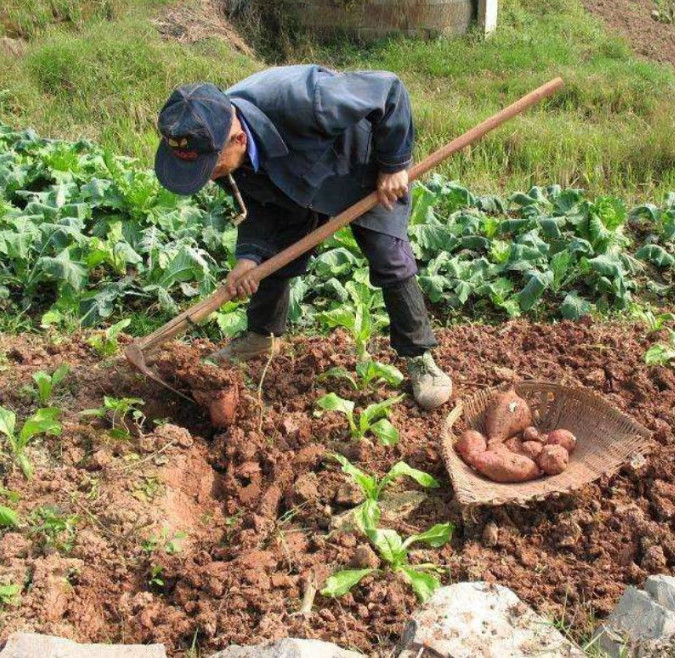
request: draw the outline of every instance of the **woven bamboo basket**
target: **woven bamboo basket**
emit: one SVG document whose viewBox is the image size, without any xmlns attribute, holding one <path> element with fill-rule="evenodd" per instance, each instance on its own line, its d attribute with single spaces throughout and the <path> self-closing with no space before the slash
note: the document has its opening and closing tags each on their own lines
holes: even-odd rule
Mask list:
<svg viewBox="0 0 675 658">
<path fill-rule="evenodd" d="M 614 407 L 598 395 L 585 389 L 568 387 L 552 383 L 535 381 L 516 384 L 516 392 L 526 400 L 532 409 L 535 425 L 544 432 L 560 428 L 567 429 L 577 436 L 578 442 L 567 469 L 561 475 L 544 477 L 527 483 L 507 484 L 493 482 L 480 475 L 463 462 L 452 446 L 458 438 L 452 428 L 463 413 L 468 428 L 484 432 L 485 413 L 488 405 L 499 389 L 495 388 L 482 391 L 457 405 L 446 420 L 443 439 L 443 455 L 457 499 L 465 506 L 517 504 L 522 505 L 554 495 L 573 491 L 605 475 L 617 472 L 626 462 L 642 463 L 651 443 L 649 431 Z"/>
</svg>

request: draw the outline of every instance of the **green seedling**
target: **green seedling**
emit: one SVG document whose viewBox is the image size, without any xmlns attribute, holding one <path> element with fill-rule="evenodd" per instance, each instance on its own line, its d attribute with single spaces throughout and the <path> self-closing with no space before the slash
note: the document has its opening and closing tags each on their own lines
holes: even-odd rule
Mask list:
<svg viewBox="0 0 675 658">
<path fill-rule="evenodd" d="M 16 511 L 4 505 L 0 505 L 0 528 L 5 527 L 13 527 L 18 526 L 19 521 Z M 11 503 L 17 503 L 19 499 L 19 494 L 15 492 L 0 488 L 0 496 L 6 497 Z"/>
<path fill-rule="evenodd" d="M 399 440 L 398 430 L 388 421 L 388 416 L 391 406 L 403 400 L 405 395 L 390 398 L 382 402 L 370 405 L 357 416 L 354 412 L 354 402 L 342 398 L 333 393 L 329 393 L 316 401 L 317 406 L 324 411 L 334 411 L 344 414 L 348 420 L 351 437 L 357 440 L 362 440 L 369 432 L 375 435 L 384 446 L 395 446 Z"/>
<path fill-rule="evenodd" d="M 115 355 L 119 348 L 118 338 L 120 333 L 130 324 L 131 320 L 127 318 L 120 321 L 112 325 L 104 331 L 99 333 L 88 340 L 89 345 L 93 348 L 98 355 L 102 357 L 107 357 Z"/>
<path fill-rule="evenodd" d="M 359 361 L 356 366 L 356 379 L 346 369 L 339 367 L 334 367 L 328 370 L 325 374 L 321 375 L 320 380 L 330 377 L 347 380 L 355 390 L 365 391 L 370 387 L 385 383 L 393 387 L 398 387 L 404 379 L 403 374 L 395 366 L 368 359 L 363 361 Z"/>
<path fill-rule="evenodd" d="M 343 456 L 335 453 L 332 457 L 341 464 L 343 472 L 351 477 L 364 494 L 365 498 L 364 502 L 354 509 L 355 518 L 361 530 L 365 532 L 376 528 L 380 518 L 379 501 L 383 490 L 398 478 L 405 476 L 412 478 L 420 485 L 429 488 L 437 488 L 441 485 L 434 477 L 427 473 L 411 467 L 404 462 L 399 462 L 394 465 L 385 476 L 379 479 L 375 476 L 364 473 Z"/>
<path fill-rule="evenodd" d="M 21 589 L 19 585 L 13 584 L 9 584 L 5 585 L 0 585 L 0 608 L 9 605 L 14 606 L 18 604 L 18 596 Z"/>
<path fill-rule="evenodd" d="M 638 319 L 644 323 L 650 333 L 659 331 L 666 328 L 667 324 L 675 322 L 675 314 L 671 313 L 663 313 L 655 314 L 650 310 L 645 310 L 638 308 L 634 314 Z"/>
<path fill-rule="evenodd" d="M 169 530 L 165 526 L 162 530 L 159 536 L 153 535 L 143 543 L 142 548 L 146 553 L 151 554 L 158 550 L 162 550 L 169 555 L 173 555 L 182 552 L 182 541 L 187 537 L 187 533 L 181 531 L 177 532 L 169 539 Z"/>
<path fill-rule="evenodd" d="M 5 435 L 11 456 L 21 469 L 26 478 L 32 477 L 33 471 L 32 465 L 25 453 L 25 448 L 32 439 L 39 435 L 46 435 L 57 436 L 61 434 L 61 424 L 56 420 L 62 411 L 57 408 L 47 408 L 39 409 L 25 421 L 20 431 L 16 433 L 16 417 L 15 413 L 0 406 L 0 433 Z"/>
<path fill-rule="evenodd" d="M 151 566 L 148 581 L 149 586 L 162 589 L 165 585 L 165 582 L 163 578 L 163 570 L 161 566 L 156 564 Z"/>
<path fill-rule="evenodd" d="M 409 583 L 420 601 L 426 601 L 440 586 L 440 581 L 429 571 L 439 571 L 438 567 L 433 564 L 410 565 L 409 560 L 410 547 L 415 543 L 424 543 L 434 548 L 439 548 L 449 542 L 454 526 L 449 523 L 435 525 L 426 532 L 409 536 L 405 541 L 394 529 L 367 529 L 366 534 L 389 569 Z M 365 577 L 381 570 L 372 568 L 338 571 L 328 578 L 321 592 L 322 596 L 339 597 L 347 593 Z"/>
<path fill-rule="evenodd" d="M 56 506 L 45 505 L 36 509 L 31 513 L 29 534 L 37 538 L 44 548 L 52 548 L 62 553 L 68 553 L 73 547 L 76 534 L 76 526 L 79 520 L 79 516 L 65 514 Z"/>
<path fill-rule="evenodd" d="M 658 343 L 651 346 L 646 352 L 644 357 L 646 365 L 651 366 L 664 366 L 668 365 L 675 360 L 675 331 L 669 329 L 669 344 Z"/>
<path fill-rule="evenodd" d="M 35 372 L 32 377 L 36 384 L 34 391 L 40 405 L 44 405 L 52 398 L 55 388 L 67 375 L 70 369 L 67 364 L 63 364 L 51 375 L 43 371 Z"/>
<path fill-rule="evenodd" d="M 116 398 L 104 395 L 102 407 L 80 411 L 80 416 L 96 417 L 110 420 L 111 428 L 109 433 L 112 438 L 119 439 L 126 439 L 131 435 L 126 425 L 129 416 L 136 425 L 142 426 L 145 421 L 145 415 L 137 408 L 145 404 L 144 400 L 137 398 Z"/>
</svg>

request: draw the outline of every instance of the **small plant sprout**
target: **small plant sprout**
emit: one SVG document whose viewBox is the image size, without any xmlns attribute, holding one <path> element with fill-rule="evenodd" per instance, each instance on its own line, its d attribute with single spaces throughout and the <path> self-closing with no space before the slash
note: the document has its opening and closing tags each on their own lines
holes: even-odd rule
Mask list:
<svg viewBox="0 0 675 658">
<path fill-rule="evenodd" d="M 54 506 L 44 505 L 34 510 L 30 517 L 30 534 L 38 538 L 43 547 L 55 549 L 60 552 L 67 553 L 72 549 L 75 541 L 76 527 L 79 517 L 75 515 L 69 515 L 62 512 L 59 508 Z"/>
<path fill-rule="evenodd" d="M 344 414 L 348 420 L 351 437 L 358 440 L 363 439 L 368 432 L 375 435 L 383 445 L 388 446 L 397 445 L 399 438 L 399 432 L 391 423 L 387 417 L 392 406 L 404 399 L 405 395 L 394 397 L 375 404 L 370 405 L 357 416 L 354 412 L 354 402 L 341 398 L 334 393 L 330 393 L 317 400 L 316 404 L 322 411 L 334 411 Z"/>
<path fill-rule="evenodd" d="M 47 408 L 39 409 L 25 421 L 20 431 L 16 433 L 16 417 L 15 413 L 0 406 L 0 434 L 5 435 L 11 456 L 20 468 L 26 478 L 32 477 L 33 469 L 28 458 L 24 452 L 30 440 L 39 435 L 46 435 L 57 436 L 61 434 L 61 426 L 57 419 L 61 412 L 59 408 Z"/>
<path fill-rule="evenodd" d="M 162 550 L 169 555 L 173 555 L 182 552 L 182 541 L 187 537 L 187 533 L 180 531 L 176 532 L 170 537 L 168 528 L 164 527 L 159 536 L 153 535 L 146 540 L 142 546 L 145 553 L 152 554 L 158 550 Z"/>
<path fill-rule="evenodd" d="M 108 419 L 111 425 L 109 433 L 112 438 L 117 439 L 128 439 L 131 433 L 126 425 L 129 417 L 137 426 L 142 426 L 145 421 L 145 415 L 137 408 L 145 404 L 144 400 L 137 398 L 116 398 L 104 395 L 103 406 L 97 408 L 84 410 L 79 414 L 82 416 L 90 416 Z"/>
<path fill-rule="evenodd" d="M 637 308 L 634 312 L 635 317 L 645 324 L 649 332 L 656 332 L 666 328 L 666 324 L 675 322 L 675 314 L 671 313 L 662 313 L 656 314 L 650 310 L 645 310 L 641 308 Z"/>
<path fill-rule="evenodd" d="M 151 566 L 149 575 L 148 580 L 148 585 L 152 588 L 157 588 L 161 589 L 165 586 L 165 582 L 163 578 L 163 570 L 161 565 L 155 564 Z"/>
<path fill-rule="evenodd" d="M 440 586 L 440 581 L 429 571 L 438 571 L 439 567 L 433 564 L 409 564 L 410 547 L 415 543 L 424 543 L 434 548 L 439 548 L 447 543 L 452 535 L 453 525 L 449 523 L 435 525 L 426 532 L 410 536 L 404 541 L 396 531 L 391 529 L 371 529 L 366 531 L 366 535 L 377 550 L 381 558 L 395 574 L 400 574 L 412 587 L 420 601 L 426 601 Z M 328 578 L 321 592 L 322 596 L 339 597 L 347 593 L 365 577 L 380 570 L 372 568 L 338 571 Z"/>
<path fill-rule="evenodd" d="M 34 389 L 37 398 L 40 405 L 46 405 L 52 397 L 56 386 L 66 377 L 70 369 L 67 364 L 63 364 L 51 375 L 43 371 L 35 372 L 32 377 L 36 384 L 36 389 Z"/>
<path fill-rule="evenodd" d="M 19 585 L 13 584 L 6 584 L 4 585 L 0 585 L 0 608 L 10 605 L 14 606 L 18 604 L 18 596 L 21 589 Z"/>
<path fill-rule="evenodd" d="M 93 348 L 98 355 L 102 357 L 110 357 L 117 353 L 119 347 L 118 338 L 120 333 L 130 324 L 131 320 L 128 318 L 120 321 L 112 325 L 104 331 L 100 332 L 96 335 L 92 336 L 88 341 L 89 345 Z"/>
<path fill-rule="evenodd" d="M 357 378 L 354 378 L 346 369 L 339 367 L 334 367 L 330 369 L 319 378 L 322 379 L 330 377 L 340 379 L 346 379 L 352 386 L 356 390 L 366 390 L 370 387 L 381 383 L 385 383 L 393 387 L 398 387 L 404 379 L 403 374 L 395 366 L 368 359 L 364 361 L 359 361 L 356 366 L 356 370 Z"/>
<path fill-rule="evenodd" d="M 675 360 L 675 331 L 668 329 L 669 339 L 669 344 L 657 343 L 651 346 L 646 352 L 644 356 L 646 365 L 651 366 L 664 366 L 668 365 Z"/>
<path fill-rule="evenodd" d="M 380 518 L 379 500 L 384 489 L 398 478 L 405 476 L 412 478 L 420 485 L 429 488 L 437 488 L 441 485 L 434 477 L 429 474 L 411 467 L 404 462 L 399 462 L 393 466 L 385 476 L 378 480 L 376 476 L 368 475 L 356 467 L 342 455 L 334 454 L 333 458 L 341 464 L 343 472 L 351 477 L 354 482 L 359 486 L 365 497 L 364 502 L 354 509 L 355 520 L 363 532 L 376 528 Z"/>
</svg>

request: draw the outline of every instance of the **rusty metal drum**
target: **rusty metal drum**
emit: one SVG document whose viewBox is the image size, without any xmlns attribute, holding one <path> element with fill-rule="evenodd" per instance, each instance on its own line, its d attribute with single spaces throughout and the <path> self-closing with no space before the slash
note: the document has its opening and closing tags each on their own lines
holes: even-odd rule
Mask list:
<svg viewBox="0 0 675 658">
<path fill-rule="evenodd" d="M 347 33 L 365 40 L 380 38 L 392 34 L 401 34 L 419 37 L 443 35 L 456 35 L 465 33 L 476 18 L 477 8 L 477 0 L 286 0 L 285 5 L 292 13 L 295 19 L 305 28 L 318 35 L 330 36 L 339 33 Z"/>
</svg>

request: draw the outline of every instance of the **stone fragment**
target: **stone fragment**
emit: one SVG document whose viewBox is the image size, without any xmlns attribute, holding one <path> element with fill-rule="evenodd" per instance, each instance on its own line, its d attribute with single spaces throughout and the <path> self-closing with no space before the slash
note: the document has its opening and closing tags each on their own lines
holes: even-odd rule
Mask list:
<svg viewBox="0 0 675 658">
<path fill-rule="evenodd" d="M 582 658 L 585 654 L 562 636 L 553 625 L 538 615 L 508 588 L 483 582 L 465 582 L 439 589 L 413 616 L 405 625 L 398 649 L 398 658 L 415 658 L 420 655 L 421 648 L 427 646 L 437 655 L 458 658 L 494 658 L 536 656 L 540 658 Z"/>
<path fill-rule="evenodd" d="M 665 608 L 670 611 L 675 612 L 675 577 L 664 575 L 656 575 L 648 577 L 645 583 L 645 589 L 654 601 Z"/>
<path fill-rule="evenodd" d="M 162 658 L 166 658 L 166 653 L 163 645 L 159 644 L 147 645 L 121 645 L 81 644 L 68 640 L 52 636 L 30 633 L 19 632 L 11 634 L 4 648 L 0 653 L 0 658 Z"/>
<path fill-rule="evenodd" d="M 380 560 L 377 555 L 370 546 L 366 544 L 359 545 L 349 563 L 349 568 L 356 569 L 363 569 L 370 568 L 375 569 L 380 566 Z"/>
<path fill-rule="evenodd" d="M 661 605 L 646 592 L 629 586 L 609 618 L 596 630 L 594 637 L 597 647 L 602 650 L 611 658 L 654 658 L 655 656 L 675 654 L 675 613 Z M 658 653 L 665 648 L 673 653 Z M 656 589 L 652 583 L 651 588 Z"/>
<path fill-rule="evenodd" d="M 272 644 L 242 647 L 244 646 L 234 645 L 209 657 L 211 658 L 363 658 L 363 654 L 343 649 L 334 644 L 316 640 L 286 638 Z"/>
</svg>

